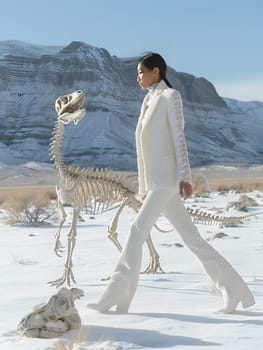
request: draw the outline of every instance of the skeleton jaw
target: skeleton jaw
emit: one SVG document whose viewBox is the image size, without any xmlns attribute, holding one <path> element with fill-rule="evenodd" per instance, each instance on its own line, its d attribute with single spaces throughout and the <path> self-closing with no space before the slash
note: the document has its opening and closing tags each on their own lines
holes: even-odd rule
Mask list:
<svg viewBox="0 0 263 350">
<path fill-rule="evenodd" d="M 64 124 L 69 124 L 70 122 L 74 122 L 74 125 L 77 125 L 79 121 L 83 118 L 86 112 L 86 110 L 84 109 L 80 109 L 73 113 L 69 113 L 67 112 L 59 116 L 58 119 Z"/>
<path fill-rule="evenodd" d="M 55 108 L 57 112 L 58 116 L 59 119 L 65 124 L 67 124 L 73 121 L 75 125 L 80 121 L 85 114 L 85 109 L 80 109 L 83 104 L 85 100 L 85 96 L 83 91 L 82 90 L 78 90 L 68 95 L 61 96 L 56 100 L 55 104 Z"/>
<path fill-rule="evenodd" d="M 84 291 L 80 289 L 76 288 L 72 288 L 70 289 L 72 296 L 73 300 L 79 299 L 84 296 Z"/>
</svg>

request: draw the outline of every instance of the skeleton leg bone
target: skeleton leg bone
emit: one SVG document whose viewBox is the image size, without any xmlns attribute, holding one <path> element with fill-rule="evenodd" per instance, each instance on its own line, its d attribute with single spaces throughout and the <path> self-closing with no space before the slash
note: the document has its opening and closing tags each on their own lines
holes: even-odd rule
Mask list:
<svg viewBox="0 0 263 350">
<path fill-rule="evenodd" d="M 75 245 L 76 241 L 77 229 L 77 222 L 80 210 L 79 208 L 74 208 L 73 211 L 71 227 L 68 236 L 67 258 L 64 267 L 64 272 L 61 278 L 58 279 L 54 281 L 49 282 L 50 285 L 53 286 L 59 287 L 65 283 L 65 282 L 70 286 L 71 282 L 77 283 L 76 282 L 73 274 L 72 267 L 73 266 L 72 259 L 73 252 Z"/>
<path fill-rule="evenodd" d="M 119 251 L 120 253 L 122 249 L 120 242 L 119 244 L 118 238 L 117 228 L 120 215 L 124 207 L 127 206 L 130 200 L 129 197 L 126 197 L 122 202 L 113 218 L 111 222 L 108 226 L 108 238 L 112 241 Z"/>
<path fill-rule="evenodd" d="M 150 260 L 149 264 L 146 268 L 142 273 L 147 273 L 147 274 L 160 272 L 158 273 L 164 273 L 163 269 L 161 267 L 160 263 L 160 259 L 159 255 L 156 250 L 153 243 L 151 236 L 151 234 L 149 234 L 146 240 L 147 245 L 149 250 L 150 256 Z"/>
<path fill-rule="evenodd" d="M 58 200 L 58 205 L 60 212 L 60 214 L 61 218 L 58 230 L 55 235 L 55 245 L 54 250 L 57 256 L 61 257 L 60 252 L 61 254 L 64 250 L 64 248 L 60 240 L 61 231 L 62 227 L 65 222 L 67 216 L 64 208 L 63 205 L 59 199 Z"/>
</svg>

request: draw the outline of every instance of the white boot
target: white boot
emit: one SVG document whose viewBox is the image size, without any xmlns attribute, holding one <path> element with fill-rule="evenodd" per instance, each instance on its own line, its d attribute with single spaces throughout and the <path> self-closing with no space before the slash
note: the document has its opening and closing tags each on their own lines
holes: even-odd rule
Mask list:
<svg viewBox="0 0 263 350">
<path fill-rule="evenodd" d="M 244 309 L 249 307 L 255 304 L 255 300 L 253 295 L 248 288 L 245 288 L 243 284 L 240 291 L 238 291 L 236 287 L 236 289 L 234 293 L 233 292 L 233 287 L 232 289 L 226 286 L 225 286 L 221 288 L 223 299 L 224 304 L 223 308 L 217 310 L 217 312 L 222 313 L 233 313 L 236 309 L 240 302 Z"/>
<path fill-rule="evenodd" d="M 174 196 L 169 202 L 167 208 L 165 208 L 165 215 L 174 226 L 186 245 L 197 258 L 210 278 L 214 283 L 217 289 L 222 293 L 224 305 L 220 312 L 226 313 L 230 313 L 234 311 L 240 302 L 241 302 L 244 308 L 246 308 L 256 303 L 255 302 L 253 295 L 243 279 L 227 260 L 202 238 L 196 227 L 192 222 L 191 218 L 185 208 L 178 196 Z"/>
<path fill-rule="evenodd" d="M 116 313 L 128 313 L 129 308 L 132 298 L 132 297 L 129 293 L 129 287 L 127 278 L 120 278 L 113 281 L 114 275 L 111 281 L 98 303 L 88 304 L 87 307 L 94 309 L 100 312 L 106 312 L 113 307 L 116 306 Z"/>
<path fill-rule="evenodd" d="M 140 231 L 135 224 L 132 223 L 130 233 L 118 261 L 110 281 L 98 303 L 92 304 L 88 304 L 87 307 L 103 312 L 108 311 L 111 307 L 116 306 L 116 312 L 121 313 L 127 313 L 137 287 L 140 271 L 142 255 L 142 249 L 143 241 L 140 235 Z"/>
</svg>

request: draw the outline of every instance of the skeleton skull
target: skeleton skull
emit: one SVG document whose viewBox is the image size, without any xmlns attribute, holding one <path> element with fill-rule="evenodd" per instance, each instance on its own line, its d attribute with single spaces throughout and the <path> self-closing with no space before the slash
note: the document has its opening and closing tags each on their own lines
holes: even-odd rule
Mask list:
<svg viewBox="0 0 263 350">
<path fill-rule="evenodd" d="M 83 291 L 77 288 L 61 288 L 58 292 L 49 299 L 47 303 L 35 306 L 32 312 L 30 313 L 21 320 L 17 328 L 21 335 L 30 337 L 49 338 L 56 337 L 71 329 L 79 328 L 81 324 L 81 320 L 77 310 L 74 305 L 74 301 L 84 295 Z"/>
<path fill-rule="evenodd" d="M 84 92 L 82 90 L 78 90 L 70 94 L 58 97 L 55 103 L 55 108 L 57 112 L 58 116 L 58 119 L 65 124 L 67 124 L 73 121 L 75 125 L 76 124 L 81 120 L 84 115 L 85 115 L 86 111 L 85 109 L 80 109 L 80 107 L 84 104 L 85 98 Z"/>
</svg>

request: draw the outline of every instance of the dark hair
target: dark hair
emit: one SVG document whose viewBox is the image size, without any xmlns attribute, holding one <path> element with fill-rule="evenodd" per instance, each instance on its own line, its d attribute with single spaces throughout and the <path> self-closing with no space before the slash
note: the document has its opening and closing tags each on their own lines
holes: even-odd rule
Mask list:
<svg viewBox="0 0 263 350">
<path fill-rule="evenodd" d="M 138 64 L 140 63 L 144 65 L 147 68 L 151 70 L 158 66 L 159 69 L 160 79 L 165 81 L 166 84 L 171 88 L 172 86 L 166 77 L 167 66 L 165 61 L 162 56 L 157 53 L 150 53 L 144 56 L 139 59 Z"/>
</svg>

